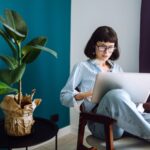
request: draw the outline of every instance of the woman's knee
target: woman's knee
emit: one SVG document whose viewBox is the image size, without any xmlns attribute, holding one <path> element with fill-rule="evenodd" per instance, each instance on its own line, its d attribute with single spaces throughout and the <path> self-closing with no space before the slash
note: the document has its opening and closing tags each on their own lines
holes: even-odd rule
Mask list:
<svg viewBox="0 0 150 150">
<path fill-rule="evenodd" d="M 112 103 L 117 103 L 128 100 L 132 100 L 131 99 L 129 95 L 125 90 L 121 89 L 115 89 L 108 91 L 104 96 L 103 98 L 107 99 L 105 100 L 110 102 L 108 103 L 114 102 Z"/>
</svg>

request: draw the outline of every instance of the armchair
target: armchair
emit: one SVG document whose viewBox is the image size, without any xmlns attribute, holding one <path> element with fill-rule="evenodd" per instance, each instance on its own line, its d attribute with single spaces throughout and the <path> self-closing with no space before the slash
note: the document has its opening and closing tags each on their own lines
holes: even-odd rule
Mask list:
<svg viewBox="0 0 150 150">
<path fill-rule="evenodd" d="M 114 150 L 114 145 L 113 136 L 112 125 L 117 121 L 112 118 L 97 114 L 96 114 L 92 112 L 86 112 L 84 111 L 84 107 L 85 106 L 81 105 L 80 110 L 81 110 L 79 118 L 78 138 L 77 141 L 77 150 L 97 150 L 96 146 L 93 144 L 91 144 L 91 140 L 96 141 L 94 142 L 98 141 L 99 143 L 99 139 L 94 138 L 93 134 L 87 137 L 87 141 L 89 145 L 94 145 L 94 147 L 90 147 L 90 148 L 87 147 L 83 144 L 84 134 L 85 127 L 88 121 L 98 122 L 99 123 L 104 124 L 105 132 L 105 139 L 106 147 L 105 145 L 106 150 Z M 129 144 L 133 146 L 135 144 L 140 141 L 139 145 L 141 146 L 141 142 L 142 144 L 144 141 L 144 145 L 146 148 L 145 150 L 146 150 L 150 149 L 150 145 L 149 143 L 134 136 L 127 133 L 126 132 L 125 138 L 127 142 L 122 145 L 122 147 L 125 147 L 125 150 L 127 145 L 129 142 Z M 143 106 L 146 112 L 150 112 L 150 103 L 144 103 Z M 130 144 L 131 138 L 135 138 L 134 143 L 132 143 Z M 120 150 L 124 150 L 120 146 L 120 144 L 118 144 L 120 148 L 118 149 Z M 128 136 L 130 136 L 129 140 L 128 137 Z M 96 144 L 97 145 L 100 143 Z M 144 150 L 143 148 L 141 149 Z M 92 140 L 90 139 L 92 138 Z"/>
</svg>

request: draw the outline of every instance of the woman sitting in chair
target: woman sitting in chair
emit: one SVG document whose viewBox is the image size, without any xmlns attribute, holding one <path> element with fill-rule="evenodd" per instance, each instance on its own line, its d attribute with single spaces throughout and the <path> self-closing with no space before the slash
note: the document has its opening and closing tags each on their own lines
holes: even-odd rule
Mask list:
<svg viewBox="0 0 150 150">
<path fill-rule="evenodd" d="M 79 102 L 83 103 L 86 111 L 89 112 L 95 107 L 95 104 L 91 103 L 90 100 L 92 96 L 92 92 L 96 76 L 100 72 L 122 72 L 122 68 L 113 61 L 119 58 L 118 38 L 116 33 L 111 27 L 105 26 L 101 26 L 95 30 L 88 42 L 85 48 L 84 53 L 89 59 L 81 62 L 74 66 L 73 70 L 65 86 L 61 91 L 60 98 L 63 105 L 70 107 L 75 107 L 79 106 Z M 150 140 L 150 114 L 146 113 L 142 113 L 138 112 L 136 105 L 132 102 L 128 93 L 122 89 L 114 89 L 116 90 L 111 90 L 104 95 L 96 109 L 95 113 L 101 114 L 115 119 L 117 122 L 113 126 L 113 133 L 114 139 L 120 138 L 123 134 L 125 130 L 126 131 L 134 135 L 147 140 Z M 105 138 L 104 133 L 104 125 L 92 122 L 88 122 L 88 126 L 93 135 L 99 138 Z M 78 87 L 79 91 L 76 90 Z"/>
</svg>

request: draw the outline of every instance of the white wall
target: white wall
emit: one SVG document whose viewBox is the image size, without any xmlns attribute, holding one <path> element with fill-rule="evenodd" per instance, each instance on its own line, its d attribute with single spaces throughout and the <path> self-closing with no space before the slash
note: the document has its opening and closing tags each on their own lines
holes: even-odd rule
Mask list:
<svg viewBox="0 0 150 150">
<path fill-rule="evenodd" d="M 139 44 L 140 18 L 141 0 L 72 0 L 71 21 L 71 63 L 71 70 L 73 66 L 73 65 L 78 62 L 82 60 L 86 59 L 83 52 L 86 44 L 91 35 L 95 29 L 99 26 L 106 25 L 110 26 L 114 28 L 118 35 L 120 48 L 121 50 L 121 56 L 118 62 L 123 68 L 125 72 L 138 72 L 139 68 Z M 75 128 L 77 125 L 77 116 L 78 116 L 75 112 L 71 110 L 71 123 Z"/>
</svg>

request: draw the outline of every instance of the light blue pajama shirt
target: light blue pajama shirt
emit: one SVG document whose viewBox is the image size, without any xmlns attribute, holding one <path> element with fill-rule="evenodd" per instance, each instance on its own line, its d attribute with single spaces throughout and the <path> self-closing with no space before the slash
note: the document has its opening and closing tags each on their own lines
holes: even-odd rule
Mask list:
<svg viewBox="0 0 150 150">
<path fill-rule="evenodd" d="M 97 113 L 112 117 L 113 118 L 117 120 L 116 126 L 115 124 L 114 127 L 114 138 L 117 138 L 121 137 L 124 131 L 125 130 L 133 134 L 141 137 L 141 136 L 146 139 L 150 139 L 150 127 L 149 123 L 145 120 L 143 116 L 147 118 L 147 114 L 142 114 L 137 111 L 136 106 L 131 100 L 129 94 L 124 91 L 121 89 L 115 89 L 117 90 L 112 90 L 105 95 L 102 99 L 97 109 Z M 83 61 L 75 65 L 70 75 L 66 84 L 62 90 L 61 89 L 60 98 L 61 102 L 64 106 L 71 107 L 79 107 L 80 104 L 83 103 L 87 112 L 91 111 L 95 104 L 91 103 L 88 99 L 84 99 L 80 101 L 76 101 L 74 97 L 78 92 L 76 89 L 77 86 L 80 92 L 86 92 L 92 90 L 94 86 L 95 80 L 97 74 L 102 71 L 98 64 L 96 59 L 93 60 L 89 59 L 85 61 Z M 89 121 L 88 126 L 93 135 L 94 135 L 98 137 L 105 138 L 104 135 L 104 130 L 103 125 L 96 123 L 90 122 Z M 117 64 L 109 60 L 108 62 L 111 67 L 110 72 L 121 72 L 123 71 L 121 67 Z M 142 122 L 142 124 L 145 128 L 144 132 L 139 131 L 141 126 L 135 127 L 135 123 L 131 124 L 133 123 L 129 120 L 135 120 L 136 123 Z M 115 102 L 111 101 L 112 97 L 116 99 Z"/>
</svg>

